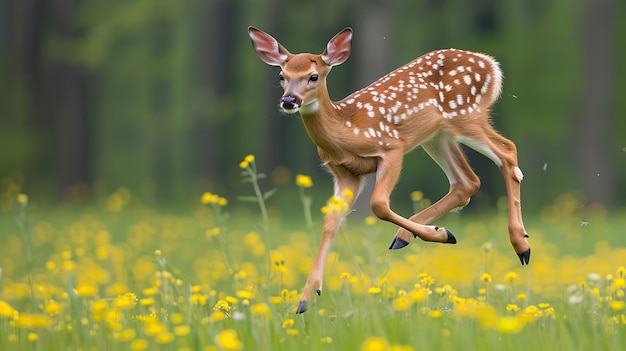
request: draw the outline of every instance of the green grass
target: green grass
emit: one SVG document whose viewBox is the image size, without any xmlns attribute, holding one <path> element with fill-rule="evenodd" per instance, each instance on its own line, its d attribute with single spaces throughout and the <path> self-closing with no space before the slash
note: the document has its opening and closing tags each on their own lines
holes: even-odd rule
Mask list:
<svg viewBox="0 0 626 351">
<path fill-rule="evenodd" d="M 626 319 L 624 301 L 626 263 L 625 213 L 609 213 L 599 206 L 584 208 L 572 195 L 564 195 L 534 217 L 526 216 L 532 250 L 531 265 L 522 267 L 509 244 L 505 211 L 501 208 L 491 214 L 450 214 L 436 222 L 451 229 L 460 241 L 456 246 L 413 241 L 409 247 L 396 251 L 386 250 L 395 230 L 394 225 L 350 215 L 336 237 L 326 265 L 323 293 L 304 315 L 293 314 L 320 240 L 322 215 L 314 209 L 310 221 L 304 216 L 285 221 L 280 209 L 267 207 L 267 220 L 260 216 L 259 206 L 242 207 L 235 201 L 207 195 L 185 214 L 164 214 L 140 204 L 123 190 L 109 196 L 101 205 L 59 209 L 35 208 L 24 198 L 11 202 L 0 216 L 0 350 L 443 350 L 620 350 L 626 348 Z M 308 196 L 294 192 L 294 204 Z"/>
</svg>

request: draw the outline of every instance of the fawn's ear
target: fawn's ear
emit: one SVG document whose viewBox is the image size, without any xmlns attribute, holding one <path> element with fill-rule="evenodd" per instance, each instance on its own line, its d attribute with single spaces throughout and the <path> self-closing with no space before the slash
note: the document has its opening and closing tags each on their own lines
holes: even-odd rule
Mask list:
<svg viewBox="0 0 626 351">
<path fill-rule="evenodd" d="M 323 61 L 329 66 L 335 66 L 341 64 L 346 61 L 350 54 L 351 50 L 352 29 L 348 27 L 344 29 L 333 37 L 328 43 L 326 48 L 321 56 Z"/>
<path fill-rule="evenodd" d="M 290 54 L 277 40 L 270 35 L 254 27 L 250 26 L 247 30 L 252 41 L 253 47 L 260 59 L 268 65 L 277 66 L 282 66 Z"/>
</svg>

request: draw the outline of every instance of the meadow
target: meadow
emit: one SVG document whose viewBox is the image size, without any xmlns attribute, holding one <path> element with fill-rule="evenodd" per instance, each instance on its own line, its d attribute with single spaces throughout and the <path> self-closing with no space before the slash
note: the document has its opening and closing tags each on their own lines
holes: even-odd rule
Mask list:
<svg viewBox="0 0 626 351">
<path fill-rule="evenodd" d="M 251 202 L 247 212 L 235 210 L 242 202 L 209 191 L 199 194 L 191 211 L 167 215 L 137 201 L 130 192 L 122 187 L 94 205 L 48 209 L 33 205 L 32 194 L 23 194 L 18 185 L 6 177 L 0 189 L 0 350 L 364 350 L 626 350 L 626 235 L 626 211 L 608 211 L 601 205 L 584 206 L 574 194 L 564 194 L 526 220 L 532 247 L 531 265 L 522 267 L 508 242 L 506 204 L 484 214 L 451 213 L 438 221 L 455 232 L 458 245 L 441 245 L 414 240 L 408 247 L 394 252 L 387 249 L 396 227 L 368 216 L 348 215 L 337 235 L 327 262 L 323 292 L 303 315 L 294 313 L 320 239 L 323 214 L 339 204 L 332 198 L 324 208 L 311 208 L 316 187 L 306 175 L 298 175 L 292 182 L 294 207 L 301 207 L 299 218 L 284 219 L 279 210 L 265 207 L 273 194 L 260 189 L 253 155 L 240 162 L 243 180 L 250 184 L 252 196 L 238 199 Z M 410 195 L 416 210 L 430 203 L 418 189 Z"/>
</svg>

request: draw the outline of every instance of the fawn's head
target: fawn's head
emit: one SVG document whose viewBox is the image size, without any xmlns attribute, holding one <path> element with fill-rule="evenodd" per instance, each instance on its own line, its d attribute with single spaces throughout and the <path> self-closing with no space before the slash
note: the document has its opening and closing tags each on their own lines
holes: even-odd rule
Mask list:
<svg viewBox="0 0 626 351">
<path fill-rule="evenodd" d="M 305 53 L 297 54 L 292 54 L 286 49 L 274 38 L 268 34 L 254 27 L 249 27 L 248 31 L 255 51 L 262 61 L 273 66 L 279 66 L 281 70 L 279 76 L 284 92 L 280 100 L 280 106 L 285 113 L 295 113 L 301 110 L 312 111 L 317 110 L 320 91 L 319 87 L 323 87 L 320 94 L 327 94 L 325 86 L 326 77 L 332 67 L 341 64 L 350 56 L 352 31 L 349 27 L 336 34 L 328 43 L 323 53 L 319 55 Z"/>
</svg>

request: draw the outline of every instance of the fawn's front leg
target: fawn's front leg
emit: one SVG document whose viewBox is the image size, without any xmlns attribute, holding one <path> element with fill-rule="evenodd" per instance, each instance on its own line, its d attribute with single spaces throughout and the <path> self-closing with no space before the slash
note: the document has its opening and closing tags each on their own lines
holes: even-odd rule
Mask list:
<svg viewBox="0 0 626 351">
<path fill-rule="evenodd" d="M 334 190 L 334 200 L 329 204 L 329 208 L 324 221 L 322 237 L 320 245 L 314 263 L 303 290 L 302 296 L 297 308 L 296 313 L 300 314 L 307 310 L 307 304 L 310 299 L 311 291 L 314 289 L 317 295 L 321 295 L 324 266 L 332 241 L 341 222 L 351 207 L 361 188 L 362 180 L 362 176 L 358 176 L 353 174 L 341 166 L 328 165 L 328 167 L 333 174 L 335 179 Z"/>
</svg>

